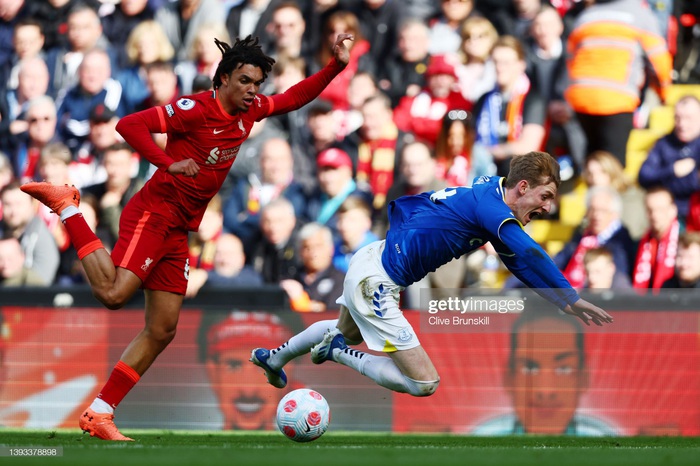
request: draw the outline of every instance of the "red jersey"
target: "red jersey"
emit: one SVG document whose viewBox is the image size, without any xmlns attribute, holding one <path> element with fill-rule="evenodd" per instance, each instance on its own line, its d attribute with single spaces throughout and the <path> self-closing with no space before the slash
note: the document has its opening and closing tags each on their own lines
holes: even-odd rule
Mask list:
<svg viewBox="0 0 700 466">
<path fill-rule="evenodd" d="M 149 203 L 152 210 L 171 209 L 179 213 L 183 227 L 196 232 L 209 200 L 218 192 L 239 152 L 241 144 L 246 140 L 255 122 L 273 115 L 285 113 L 299 108 L 314 99 L 343 68 L 334 58 L 324 69 L 294 86 L 283 94 L 268 96 L 258 94 L 253 105 L 246 111 L 231 115 L 224 111 L 214 90 L 180 98 L 175 103 L 148 109 L 125 117 L 117 124 L 117 130 L 132 147 L 159 168 L 141 190 L 141 199 Z M 171 163 L 190 158 L 201 167 L 196 177 L 169 174 L 167 170 Z M 149 133 L 167 133 L 167 145 L 164 153 L 153 141 Z"/>
</svg>

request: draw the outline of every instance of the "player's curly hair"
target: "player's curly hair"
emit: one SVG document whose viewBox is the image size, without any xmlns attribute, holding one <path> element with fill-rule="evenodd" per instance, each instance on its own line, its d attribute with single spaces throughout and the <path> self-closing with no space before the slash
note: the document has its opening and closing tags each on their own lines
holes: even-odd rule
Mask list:
<svg viewBox="0 0 700 466">
<path fill-rule="evenodd" d="M 241 66 L 245 64 L 249 64 L 260 68 L 263 73 L 263 79 L 266 79 L 268 75 L 272 70 L 275 60 L 264 53 L 257 37 L 253 39 L 252 35 L 248 35 L 244 40 L 237 39 L 232 47 L 228 43 L 215 39 L 215 43 L 222 53 L 223 57 L 218 66 L 213 79 L 213 85 L 214 89 L 218 89 L 222 85 L 221 78 L 222 74 L 228 75 Z"/>
</svg>

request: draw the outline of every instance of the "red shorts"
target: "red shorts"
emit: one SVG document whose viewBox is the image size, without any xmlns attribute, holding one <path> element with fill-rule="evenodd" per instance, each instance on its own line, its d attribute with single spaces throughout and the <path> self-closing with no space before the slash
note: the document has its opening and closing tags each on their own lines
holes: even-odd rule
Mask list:
<svg viewBox="0 0 700 466">
<path fill-rule="evenodd" d="M 166 207 L 154 211 L 153 206 L 142 201 L 141 193 L 137 193 L 125 207 L 120 218 L 119 236 L 112 253 L 112 259 L 115 265 L 131 271 L 142 280 L 142 288 L 152 290 L 165 291 L 185 295 L 189 276 L 188 230 L 181 225 L 182 220 L 173 214 L 171 209 Z"/>
</svg>

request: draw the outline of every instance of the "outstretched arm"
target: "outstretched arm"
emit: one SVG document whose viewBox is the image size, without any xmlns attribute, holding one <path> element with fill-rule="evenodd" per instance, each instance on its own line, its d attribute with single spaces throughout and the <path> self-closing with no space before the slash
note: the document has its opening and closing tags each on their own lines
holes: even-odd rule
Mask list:
<svg viewBox="0 0 700 466">
<path fill-rule="evenodd" d="M 293 86 L 284 93 L 274 95 L 270 97 L 272 110 L 269 116 L 286 113 L 297 109 L 310 102 L 317 97 L 346 66 L 350 57 L 350 53 L 345 43 L 346 40 L 355 40 L 351 34 L 339 34 L 337 38 L 333 49 L 334 53 L 334 57 L 323 69 Z"/>
<path fill-rule="evenodd" d="M 509 255 L 499 252 L 501 259 L 511 272 L 524 283 L 546 299 L 556 305 L 566 313 L 579 317 L 588 326 L 591 319 L 596 325 L 612 322 L 612 317 L 603 310 L 582 299 L 565 278 L 544 250 L 514 221 L 510 221 L 503 224 L 499 231 L 500 239 L 514 255 Z"/>
<path fill-rule="evenodd" d="M 163 109 L 159 107 L 155 107 L 126 116 L 119 121 L 116 127 L 117 131 L 132 148 L 151 163 L 160 169 L 166 170 L 173 175 L 181 174 L 185 176 L 195 176 L 200 169 L 193 159 L 185 159 L 177 162 L 162 150 L 153 140 L 150 133 L 165 133 L 167 129 L 164 122 Z"/>
</svg>

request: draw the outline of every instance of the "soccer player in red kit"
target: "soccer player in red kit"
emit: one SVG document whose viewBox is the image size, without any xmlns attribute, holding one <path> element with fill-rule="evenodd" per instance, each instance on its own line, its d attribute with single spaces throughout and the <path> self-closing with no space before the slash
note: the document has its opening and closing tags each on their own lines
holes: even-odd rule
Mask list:
<svg viewBox="0 0 700 466">
<path fill-rule="evenodd" d="M 114 410 L 158 356 L 173 339 L 188 280 L 188 231 L 196 231 L 208 203 L 220 188 L 243 143 L 250 133 L 254 123 L 268 117 L 297 109 L 314 99 L 347 64 L 350 54 L 344 42 L 353 39 L 351 34 L 339 34 L 334 45 L 334 56 L 325 68 L 279 95 L 269 96 L 258 94 L 259 88 L 271 71 L 274 60 L 264 54 L 257 41 L 250 36 L 231 45 L 216 40 L 223 56 L 213 79 L 213 90 L 182 98 L 173 104 L 151 108 L 125 117 L 118 123 L 117 130 L 134 149 L 159 169 L 126 206 L 121 216 L 119 237 L 111 256 L 85 222 L 78 209 L 80 195 L 76 187 L 54 186 L 45 182 L 24 184 L 21 189 L 51 208 L 63 221 L 85 269 L 94 295 L 109 309 L 120 309 L 141 286 L 145 291 L 145 327 L 126 348 L 99 395 L 80 417 L 79 424 L 84 431 L 104 440 L 132 440 L 119 432 L 114 422 Z M 151 133 L 167 133 L 167 146 L 163 152 L 152 140 Z"/>
</svg>

